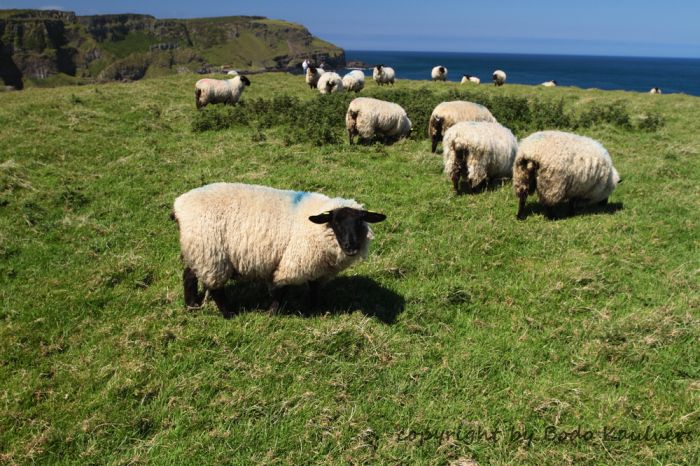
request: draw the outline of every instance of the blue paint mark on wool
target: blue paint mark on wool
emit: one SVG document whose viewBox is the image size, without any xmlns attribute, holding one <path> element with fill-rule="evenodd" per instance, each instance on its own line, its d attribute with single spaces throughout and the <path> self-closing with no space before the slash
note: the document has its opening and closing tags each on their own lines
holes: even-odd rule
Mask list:
<svg viewBox="0 0 700 466">
<path fill-rule="evenodd" d="M 300 191 L 293 192 L 292 204 L 297 205 L 303 200 L 304 196 L 305 198 L 309 193 L 307 192 L 301 191 Z"/>
</svg>

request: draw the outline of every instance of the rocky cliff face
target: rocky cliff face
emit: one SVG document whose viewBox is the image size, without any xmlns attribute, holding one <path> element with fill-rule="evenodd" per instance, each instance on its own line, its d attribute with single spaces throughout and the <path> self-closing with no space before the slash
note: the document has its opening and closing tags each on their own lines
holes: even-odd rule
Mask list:
<svg viewBox="0 0 700 466">
<path fill-rule="evenodd" d="M 61 74 L 88 80 L 131 80 L 171 73 L 190 71 L 211 71 L 224 68 L 233 68 L 241 70 L 262 70 L 285 69 L 297 66 L 305 58 L 325 62 L 332 66 L 343 67 L 345 59 L 343 50 L 315 37 L 304 27 L 296 24 L 259 17 L 230 17 L 183 20 L 160 20 L 148 15 L 125 14 L 89 16 L 76 16 L 73 12 L 33 10 L 0 10 L 0 77 L 5 84 L 21 89 L 26 80 L 39 81 Z"/>
</svg>

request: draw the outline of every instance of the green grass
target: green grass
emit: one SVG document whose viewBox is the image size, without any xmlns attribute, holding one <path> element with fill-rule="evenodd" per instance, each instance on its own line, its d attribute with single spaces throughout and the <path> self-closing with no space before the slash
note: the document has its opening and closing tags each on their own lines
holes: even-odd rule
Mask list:
<svg viewBox="0 0 700 466">
<path fill-rule="evenodd" d="M 699 464 L 700 387 L 698 245 L 700 122 L 697 97 L 510 85 L 477 87 L 470 96 L 497 104 L 521 137 L 547 120 L 527 109 L 563 102 L 562 115 L 589 115 L 577 132 L 599 139 L 608 149 L 624 181 L 610 198 L 617 211 L 590 212 L 556 221 L 547 220 L 536 210 L 523 223 L 515 220 L 516 200 L 508 184 L 477 195 L 454 196 L 421 126 L 414 138 L 391 145 L 347 146 L 335 96 L 325 101 L 329 120 L 313 119 L 339 137 L 313 142 L 286 136 L 296 131 L 286 118 L 266 119 L 284 94 L 324 109 L 324 101 L 306 87 L 302 77 L 273 73 L 252 76 L 239 111 L 259 108 L 258 117 L 220 130 L 192 131 L 198 115 L 192 98 L 196 75 L 179 75 L 131 83 L 25 90 L 0 95 L 0 463 L 81 464 L 313 463 L 438 464 L 470 459 L 482 464 Z M 320 313 L 305 316 L 301 291 L 295 294 L 285 314 L 267 315 L 265 291 L 256 285 L 232 285 L 228 291 L 245 310 L 229 321 L 221 318 L 212 302 L 196 312 L 183 309 L 176 226 L 168 217 L 174 197 L 192 188 L 215 181 L 247 182 L 352 197 L 389 217 L 376 228 L 369 259 L 345 272 L 326 288 Z M 380 89 L 369 80 L 363 94 L 414 99 L 409 116 L 421 122 L 426 104 L 460 88 L 457 84 L 399 81 L 394 89 Z M 694 437 L 678 442 L 601 441 L 599 433 L 607 425 L 631 430 L 690 431 Z M 595 439 L 558 442 L 543 439 L 548 425 L 561 430 L 595 429 Z M 505 430 L 495 441 L 468 439 L 470 429 Z M 511 428 L 535 433 L 532 445 L 510 441 Z M 648 128 L 639 123 L 652 116 L 663 121 Z M 229 111 L 209 108 L 203 115 Z"/>
</svg>

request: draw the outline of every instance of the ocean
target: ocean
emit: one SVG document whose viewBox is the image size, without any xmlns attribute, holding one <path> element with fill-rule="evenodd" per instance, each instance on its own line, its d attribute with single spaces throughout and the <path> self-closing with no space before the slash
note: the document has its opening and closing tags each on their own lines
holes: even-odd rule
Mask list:
<svg viewBox="0 0 700 466">
<path fill-rule="evenodd" d="M 460 81 L 464 73 L 479 77 L 483 84 L 491 84 L 492 71 L 500 68 L 507 73 L 507 83 L 530 84 L 539 84 L 545 81 L 556 80 L 559 85 L 610 90 L 622 90 L 647 92 L 653 87 L 660 87 L 663 93 L 683 93 L 700 96 L 700 59 L 682 58 L 610 57 L 598 56 L 537 55 L 513 54 L 376 51 L 346 50 L 346 61 L 361 61 L 370 66 L 380 63 L 394 68 L 398 79 L 429 80 L 433 66 L 442 65 L 448 68 L 449 81 Z M 371 70 L 364 70 L 371 77 Z"/>
</svg>

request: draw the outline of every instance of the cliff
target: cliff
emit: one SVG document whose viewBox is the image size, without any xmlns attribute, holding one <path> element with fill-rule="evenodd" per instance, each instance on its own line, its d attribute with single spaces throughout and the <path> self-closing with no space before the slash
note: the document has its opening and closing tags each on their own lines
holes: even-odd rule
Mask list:
<svg viewBox="0 0 700 466">
<path fill-rule="evenodd" d="M 27 80 L 38 83 L 64 80 L 133 80 L 177 72 L 212 71 L 229 68 L 252 71 L 263 70 L 282 70 L 296 67 L 305 58 L 326 62 L 333 67 L 343 66 L 345 61 L 343 50 L 314 36 L 302 25 L 260 17 L 240 16 L 194 19 L 157 19 L 148 15 L 130 14 L 78 16 L 71 12 L 35 10 L 0 10 L 0 77 L 5 84 L 21 89 Z"/>
</svg>

